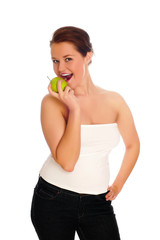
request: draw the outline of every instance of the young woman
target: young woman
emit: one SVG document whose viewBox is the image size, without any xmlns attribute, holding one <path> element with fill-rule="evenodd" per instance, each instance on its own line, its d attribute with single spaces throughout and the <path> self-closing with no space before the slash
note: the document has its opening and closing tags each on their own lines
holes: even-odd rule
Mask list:
<svg viewBox="0 0 160 240">
<path fill-rule="evenodd" d="M 120 240 L 119 232 L 113 209 L 111 202 L 117 197 L 130 174 L 138 158 L 140 146 L 139 139 L 135 127 L 133 118 L 130 110 L 123 98 L 117 93 L 106 90 L 99 87 L 94 84 L 89 73 L 88 66 L 91 62 L 93 53 L 92 45 L 89 36 L 84 30 L 74 27 L 64 27 L 56 30 L 50 43 L 54 71 L 56 75 L 66 80 L 68 84 L 64 91 L 61 88 L 61 79 L 58 83 L 58 93 L 52 91 L 50 83 L 48 88 L 49 92 L 42 100 L 41 109 L 41 120 L 43 133 L 51 153 L 44 164 L 40 172 L 40 176 L 35 188 L 32 202 L 31 215 L 31 219 L 40 240 L 73 240 L 76 232 L 81 240 Z M 113 183 L 109 187 L 109 178 L 108 155 L 112 148 L 116 146 L 119 140 L 120 135 L 122 136 L 126 150 L 121 167 Z"/>
</svg>

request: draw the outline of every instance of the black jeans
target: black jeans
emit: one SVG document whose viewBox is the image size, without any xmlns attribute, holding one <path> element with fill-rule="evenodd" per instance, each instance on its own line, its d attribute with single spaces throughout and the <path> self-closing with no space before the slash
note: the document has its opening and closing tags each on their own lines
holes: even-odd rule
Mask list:
<svg viewBox="0 0 160 240">
<path fill-rule="evenodd" d="M 31 211 L 31 219 L 38 236 L 40 240 L 74 240 L 75 232 L 76 230 L 80 240 L 120 240 L 119 232 L 115 216 L 111 202 L 105 200 L 105 196 L 107 192 L 99 195 L 83 194 L 78 193 L 57 187 L 47 182 L 42 178 L 40 177 L 34 191 L 32 202 Z"/>
</svg>

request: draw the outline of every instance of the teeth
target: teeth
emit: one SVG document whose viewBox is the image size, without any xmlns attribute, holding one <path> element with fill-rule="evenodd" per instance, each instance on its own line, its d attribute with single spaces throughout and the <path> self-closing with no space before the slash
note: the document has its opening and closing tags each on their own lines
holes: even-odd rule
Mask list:
<svg viewBox="0 0 160 240">
<path fill-rule="evenodd" d="M 71 74 L 69 74 L 61 74 L 61 76 L 67 76 Z"/>
</svg>

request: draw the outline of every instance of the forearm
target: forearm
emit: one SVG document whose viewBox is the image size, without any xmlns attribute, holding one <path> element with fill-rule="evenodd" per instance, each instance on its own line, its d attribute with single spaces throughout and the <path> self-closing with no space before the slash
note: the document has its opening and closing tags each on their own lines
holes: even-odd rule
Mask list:
<svg viewBox="0 0 160 240">
<path fill-rule="evenodd" d="M 113 184 L 114 187 L 120 192 L 122 188 L 132 171 L 135 165 L 139 155 L 139 150 L 140 148 L 139 143 L 136 144 L 127 148 L 126 149 L 126 150 L 121 167 L 117 176 Z"/>
<path fill-rule="evenodd" d="M 80 116 L 80 111 L 78 110 L 74 111 L 70 111 L 66 128 L 65 132 L 61 140 L 58 145 L 56 153 L 57 161 L 66 171 L 73 171 L 75 165 L 78 159 L 80 151 L 80 145 L 81 137 L 80 133 L 81 129 Z"/>
</svg>

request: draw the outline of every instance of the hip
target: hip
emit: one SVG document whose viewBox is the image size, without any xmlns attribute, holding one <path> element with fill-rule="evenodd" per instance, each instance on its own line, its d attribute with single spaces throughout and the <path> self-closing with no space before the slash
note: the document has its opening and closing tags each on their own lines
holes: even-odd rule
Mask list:
<svg viewBox="0 0 160 240">
<path fill-rule="evenodd" d="M 78 218 L 81 216 L 92 217 L 100 215 L 107 215 L 114 214 L 113 208 L 110 201 L 106 201 L 105 196 L 107 193 L 107 191 L 101 194 L 87 194 L 79 193 L 58 187 L 47 182 L 40 176 L 38 182 L 36 185 L 33 195 L 31 212 L 33 217 L 35 216 L 39 218 L 47 216 L 47 217 L 55 215 L 59 218 L 66 216 L 70 216 L 74 218 Z"/>
</svg>

